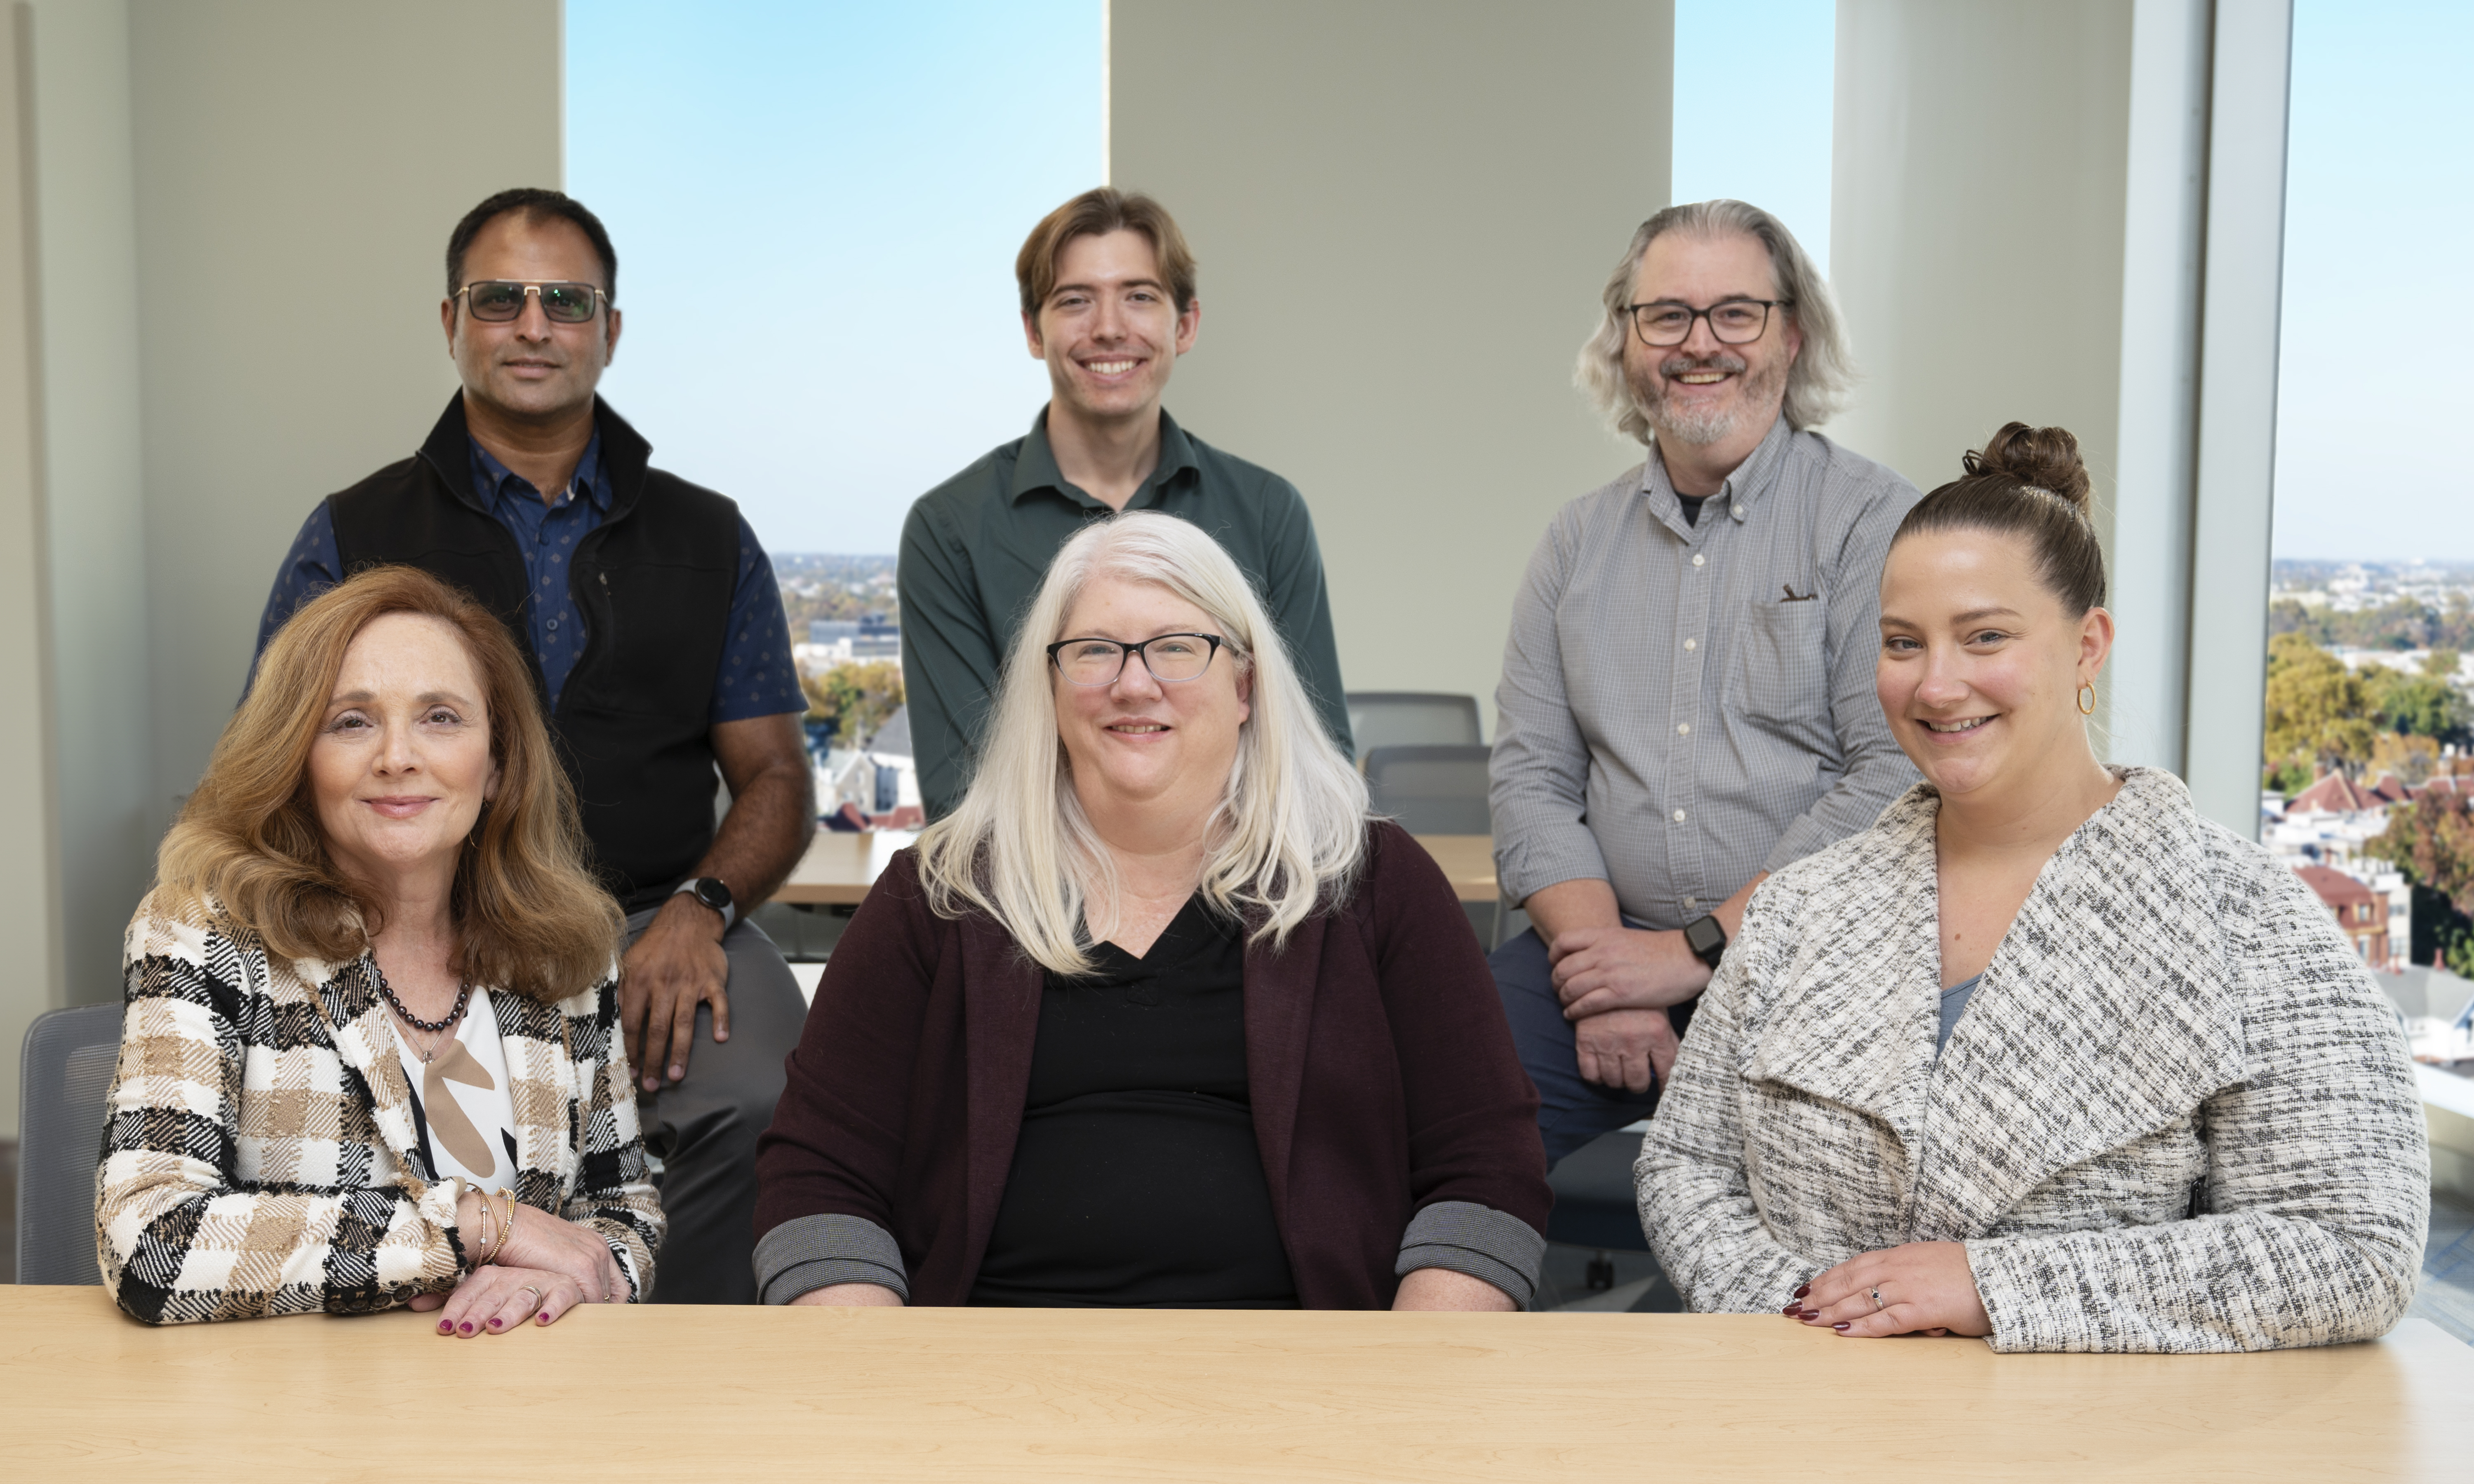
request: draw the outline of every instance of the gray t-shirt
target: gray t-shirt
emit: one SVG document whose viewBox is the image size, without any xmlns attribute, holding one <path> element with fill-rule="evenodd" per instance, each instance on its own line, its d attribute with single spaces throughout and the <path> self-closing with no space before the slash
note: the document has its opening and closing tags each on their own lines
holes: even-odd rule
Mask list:
<svg viewBox="0 0 2474 1484">
<path fill-rule="evenodd" d="M 1942 992 L 1940 999 L 1938 1031 L 1936 1044 L 1936 1058 L 1947 1042 L 1970 997 L 1979 985 L 1981 977 L 1980 973 Z"/>
</svg>

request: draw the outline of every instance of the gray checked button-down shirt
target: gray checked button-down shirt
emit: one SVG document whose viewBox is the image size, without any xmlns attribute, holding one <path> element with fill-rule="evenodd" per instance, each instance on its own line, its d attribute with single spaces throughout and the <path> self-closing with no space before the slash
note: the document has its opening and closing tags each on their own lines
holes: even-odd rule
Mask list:
<svg viewBox="0 0 2474 1484">
<path fill-rule="evenodd" d="M 1566 879 L 1608 879 L 1627 919 L 1653 928 L 1679 928 L 1722 902 L 1760 871 L 1774 871 L 1868 826 L 1918 778 L 1889 732 L 1875 693 L 1880 572 L 1897 525 L 1921 494 L 1899 474 L 1781 420 L 1689 525 L 1655 449 L 1643 466 L 1563 508 L 1534 553 L 1516 604 L 1497 700 L 1491 799 L 1498 879 L 1514 901 Z"/>
</svg>

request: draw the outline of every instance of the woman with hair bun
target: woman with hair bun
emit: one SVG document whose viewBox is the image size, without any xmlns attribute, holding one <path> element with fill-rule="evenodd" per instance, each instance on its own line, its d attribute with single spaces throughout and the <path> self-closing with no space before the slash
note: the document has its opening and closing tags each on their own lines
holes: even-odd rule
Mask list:
<svg viewBox="0 0 2474 1484">
<path fill-rule="evenodd" d="M 1854 1337 L 1920 1333 L 1983 1336 L 1997 1351 L 2211 1352 L 2336 1344 L 2383 1334 L 2413 1297 L 2428 1217 L 2428 1150 L 2404 1040 L 2367 972 L 2307 887 L 2262 849 L 2196 814 L 2184 784 L 2166 772 L 2100 763 L 2086 730 L 2114 633 L 2084 469 L 2070 433 L 2011 423 L 1905 516 L 1884 565 L 1877 689 L 1892 730 L 1925 778 L 1871 827 L 1770 877 L 1703 999 L 1636 1169 L 1641 1216 L 1660 1261 L 1696 1310 L 1774 1311 Z"/>
</svg>

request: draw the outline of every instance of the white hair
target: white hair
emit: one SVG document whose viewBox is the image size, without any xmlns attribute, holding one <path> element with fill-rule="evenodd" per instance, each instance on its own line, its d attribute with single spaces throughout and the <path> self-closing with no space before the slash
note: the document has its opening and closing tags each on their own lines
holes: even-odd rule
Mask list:
<svg viewBox="0 0 2474 1484">
<path fill-rule="evenodd" d="M 1210 819 L 1200 889 L 1213 907 L 1231 919 L 1260 918 L 1252 938 L 1279 944 L 1322 903 L 1344 898 L 1364 857 L 1369 800 L 1365 782 L 1324 730 L 1283 641 L 1245 575 L 1214 539 L 1186 520 L 1154 512 L 1128 512 L 1087 526 L 1060 549 L 1019 631 L 1006 666 L 979 767 L 958 807 L 924 831 L 918 843 L 919 869 L 931 908 L 949 919 L 979 909 L 1002 925 L 1028 956 L 1051 971 L 1076 976 L 1094 969 L 1081 929 L 1087 894 L 1112 905 L 1119 886 L 1110 856 L 1080 807 L 1062 743 L 1047 645 L 1059 639 L 1073 606 L 1093 580 L 1104 576 L 1157 585 L 1202 610 L 1219 630 L 1227 658 L 1251 677 L 1250 706 L 1221 802 Z"/>
<path fill-rule="evenodd" d="M 1803 338 L 1802 347 L 1788 372 L 1782 412 L 1791 427 L 1800 430 L 1826 422 L 1841 406 L 1856 378 L 1841 318 L 1828 282 L 1784 226 L 1773 214 L 1739 201 L 1719 199 L 1670 206 L 1641 224 L 1604 289 L 1602 319 L 1579 353 L 1574 380 L 1619 435 L 1647 444 L 1654 431 L 1624 372 L 1625 337 L 1631 333 L 1628 307 L 1640 263 L 1654 239 L 1675 230 L 1706 238 L 1743 235 L 1759 240 L 1769 254 L 1777 291 Z"/>
</svg>

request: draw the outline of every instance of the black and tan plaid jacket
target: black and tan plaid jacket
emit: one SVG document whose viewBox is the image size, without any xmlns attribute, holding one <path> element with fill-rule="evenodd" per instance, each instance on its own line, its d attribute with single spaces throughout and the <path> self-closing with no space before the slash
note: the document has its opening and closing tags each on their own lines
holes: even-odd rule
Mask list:
<svg viewBox="0 0 2474 1484">
<path fill-rule="evenodd" d="M 453 1225 L 465 1181 L 426 1179 L 409 1093 L 368 955 L 343 965 L 279 959 L 223 935 L 195 912 L 160 913 L 151 897 L 131 923 L 125 946 L 126 1015 L 95 1196 L 98 1253 L 104 1280 L 126 1313 L 152 1324 L 182 1323 L 314 1312 L 367 1312 L 452 1287 L 469 1260 Z M 647 1171 L 618 1028 L 614 982 L 550 1006 L 509 993 L 493 997 L 514 1092 L 520 1199 L 602 1233 L 638 1299 L 648 1295 L 664 1221 Z"/>
</svg>

